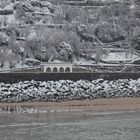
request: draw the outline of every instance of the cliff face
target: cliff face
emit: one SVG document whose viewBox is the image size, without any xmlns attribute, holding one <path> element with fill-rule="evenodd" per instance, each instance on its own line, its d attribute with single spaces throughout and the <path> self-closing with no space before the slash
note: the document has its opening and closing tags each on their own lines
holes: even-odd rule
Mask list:
<svg viewBox="0 0 140 140">
<path fill-rule="evenodd" d="M 1 47 L 0 56 L 5 59 L 1 59 L 1 69 L 5 65 L 5 61 L 8 61 L 9 65 L 8 67 L 15 67 L 23 65 L 24 67 L 24 59 L 29 58 L 33 58 L 42 61 L 54 61 L 58 60 L 60 61 L 75 62 L 79 61 L 81 64 L 81 60 L 87 62 L 93 63 L 98 60 L 100 63 L 102 56 L 109 55 L 106 48 L 111 47 L 115 49 L 119 48 L 126 49 L 126 53 L 130 50 L 136 51 L 140 49 L 139 43 L 140 29 L 140 16 L 139 1 L 135 0 L 134 1 L 120 0 L 75 0 L 14 0 L 8 1 L 0 0 L 0 31 L 2 35 L 8 38 L 6 44 L 3 37 L 0 38 Z M 10 55 L 7 55 L 7 51 L 11 52 Z"/>
</svg>

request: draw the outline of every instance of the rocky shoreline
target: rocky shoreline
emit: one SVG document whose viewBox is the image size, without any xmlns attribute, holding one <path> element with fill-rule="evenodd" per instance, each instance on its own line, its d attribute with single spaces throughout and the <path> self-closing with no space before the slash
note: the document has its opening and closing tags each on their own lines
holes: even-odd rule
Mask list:
<svg viewBox="0 0 140 140">
<path fill-rule="evenodd" d="M 112 98 L 133 97 L 140 97 L 140 79 L 136 80 L 129 79 L 123 79 L 110 81 L 108 80 L 98 79 L 90 82 L 91 81 L 84 80 L 80 80 L 75 82 L 70 80 L 49 81 L 48 82 L 34 81 L 35 80 L 29 81 L 25 81 L 17 83 L 11 84 L 0 83 L 0 102 L 3 103 L 9 103 L 28 102 L 43 102 L 50 101 L 59 102 L 63 101 L 80 100 L 88 99 L 107 98 Z"/>
</svg>

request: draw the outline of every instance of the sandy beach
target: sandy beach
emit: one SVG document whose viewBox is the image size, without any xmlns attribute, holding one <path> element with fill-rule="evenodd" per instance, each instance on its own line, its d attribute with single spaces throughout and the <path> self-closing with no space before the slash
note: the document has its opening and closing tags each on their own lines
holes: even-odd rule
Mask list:
<svg viewBox="0 0 140 140">
<path fill-rule="evenodd" d="M 0 103 L 0 108 L 11 107 L 15 107 L 34 108 L 38 110 L 45 111 L 52 111 L 52 110 L 57 112 L 62 111 L 62 112 L 69 111 L 104 111 L 102 112 L 111 111 L 139 111 L 140 109 L 140 98 L 116 98 L 114 99 L 104 99 L 86 100 L 75 100 L 71 101 L 55 102 L 36 102 L 12 103 Z"/>
</svg>

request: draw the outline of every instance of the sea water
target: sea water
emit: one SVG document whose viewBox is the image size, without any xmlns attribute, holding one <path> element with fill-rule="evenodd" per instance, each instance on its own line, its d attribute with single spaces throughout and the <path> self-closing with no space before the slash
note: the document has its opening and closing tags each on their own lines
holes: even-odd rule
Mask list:
<svg viewBox="0 0 140 140">
<path fill-rule="evenodd" d="M 55 113 L 35 113 L 31 114 L 23 113 L 5 113 L 0 114 L 0 140 L 140 140 L 140 112 L 123 112 L 119 113 L 111 112 L 113 113 L 83 112 L 61 112 L 57 113 L 53 112 Z"/>
</svg>

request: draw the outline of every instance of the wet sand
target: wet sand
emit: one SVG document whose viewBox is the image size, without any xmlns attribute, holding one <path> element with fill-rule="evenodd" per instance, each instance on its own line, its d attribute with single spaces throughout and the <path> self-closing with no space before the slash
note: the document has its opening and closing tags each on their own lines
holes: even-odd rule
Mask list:
<svg viewBox="0 0 140 140">
<path fill-rule="evenodd" d="M 103 99 L 85 100 L 74 100 L 70 101 L 56 102 L 33 102 L 15 103 L 0 103 L 0 108 L 5 107 L 21 107 L 34 108 L 38 110 L 45 111 L 52 111 L 52 110 L 57 112 L 62 111 L 97 111 L 132 111 L 140 111 L 140 98 L 116 98 L 114 99 Z"/>
</svg>

